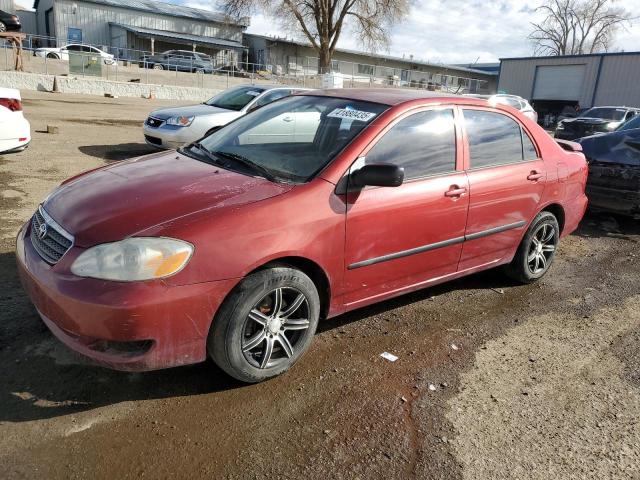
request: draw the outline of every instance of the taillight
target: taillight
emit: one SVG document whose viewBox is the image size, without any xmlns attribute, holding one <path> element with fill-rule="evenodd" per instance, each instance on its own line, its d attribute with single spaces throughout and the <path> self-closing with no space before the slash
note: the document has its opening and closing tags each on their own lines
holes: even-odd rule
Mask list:
<svg viewBox="0 0 640 480">
<path fill-rule="evenodd" d="M 13 112 L 20 111 L 22 111 L 22 105 L 20 100 L 14 99 L 4 98 L 0 98 L 0 106 L 4 107 L 8 109 Z"/>
</svg>

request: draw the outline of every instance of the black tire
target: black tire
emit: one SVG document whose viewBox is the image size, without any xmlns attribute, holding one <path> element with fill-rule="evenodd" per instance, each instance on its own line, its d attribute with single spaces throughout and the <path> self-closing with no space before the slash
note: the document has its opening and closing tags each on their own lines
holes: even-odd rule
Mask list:
<svg viewBox="0 0 640 480">
<path fill-rule="evenodd" d="M 543 277 L 549 270 L 554 260 L 560 233 L 559 223 L 552 213 L 544 211 L 537 215 L 525 235 L 512 261 L 505 269 L 508 276 L 517 281 L 526 284 L 532 283 Z"/>
<path fill-rule="evenodd" d="M 153 64 L 153 66 L 151 68 L 155 70 L 163 70 L 165 69 L 163 65 L 161 64 Z"/>
<path fill-rule="evenodd" d="M 232 377 L 247 383 L 257 383 L 281 374 L 294 365 L 307 349 L 313 339 L 318 323 L 320 312 L 320 302 L 317 290 L 312 280 L 301 271 L 283 266 L 258 271 L 245 278 L 225 300 L 214 318 L 207 344 L 209 354 L 218 366 Z M 305 299 L 285 317 L 288 310 L 294 308 L 301 294 Z M 277 303 L 277 291 L 281 292 Z M 265 319 L 269 320 L 263 325 Z"/>
<path fill-rule="evenodd" d="M 57 54 L 53 53 L 48 53 L 47 56 L 48 59 L 52 59 L 59 60 L 60 58 Z"/>
<path fill-rule="evenodd" d="M 0 21 L 0 33 L 4 33 L 8 31 L 7 30 L 6 24 Z"/>
</svg>

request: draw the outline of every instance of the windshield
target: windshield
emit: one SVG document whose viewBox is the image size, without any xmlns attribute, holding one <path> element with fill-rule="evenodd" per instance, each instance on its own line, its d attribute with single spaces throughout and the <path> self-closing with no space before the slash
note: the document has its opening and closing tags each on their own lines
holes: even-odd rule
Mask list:
<svg viewBox="0 0 640 480">
<path fill-rule="evenodd" d="M 640 129 L 640 116 L 636 116 L 631 120 L 623 124 L 616 130 L 621 131 L 622 131 L 634 129 Z"/>
<path fill-rule="evenodd" d="M 212 106 L 229 110 L 239 111 L 257 97 L 263 93 L 265 89 L 263 88 L 252 86 L 246 86 L 224 91 L 210 99 L 205 104 Z"/>
<path fill-rule="evenodd" d="M 587 110 L 580 117 L 605 119 L 609 120 L 618 121 L 623 120 L 624 117 L 627 111 L 626 109 L 618 108 L 608 108 L 598 107 Z"/>
<path fill-rule="evenodd" d="M 265 106 L 239 119 L 202 140 L 195 148 L 203 149 L 225 167 L 238 167 L 243 172 L 255 173 L 260 176 L 298 183 L 309 181 L 354 139 L 364 128 L 389 107 L 385 105 L 337 98 L 306 96 L 297 96 L 283 99 Z"/>
</svg>

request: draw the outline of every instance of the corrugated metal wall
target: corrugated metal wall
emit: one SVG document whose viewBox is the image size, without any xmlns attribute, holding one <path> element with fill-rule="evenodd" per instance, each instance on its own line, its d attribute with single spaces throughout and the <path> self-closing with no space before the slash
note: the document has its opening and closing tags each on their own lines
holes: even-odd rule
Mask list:
<svg viewBox="0 0 640 480">
<path fill-rule="evenodd" d="M 628 106 L 640 107 L 640 54 L 629 55 L 603 56 L 603 63 L 595 99 L 595 105 Z"/>
<path fill-rule="evenodd" d="M 168 16 L 78 1 L 66 0 L 55 0 L 55 36 L 65 42 L 69 27 L 81 29 L 83 34 L 83 42 L 98 45 L 109 45 L 111 41 L 109 29 L 109 22 L 161 30 L 227 39 L 237 41 L 242 41 L 242 27 L 200 21 L 191 19 Z M 44 15 L 43 0 L 39 12 L 39 17 Z M 41 22 L 44 26 L 44 17 Z"/>
<path fill-rule="evenodd" d="M 14 1 L 12 0 L 0 0 L 0 10 L 11 13 L 15 13 L 15 8 Z"/>
<path fill-rule="evenodd" d="M 506 59 L 502 61 L 498 90 L 521 96 L 530 100 L 536 100 L 532 96 L 535 84 L 537 66 L 585 65 L 585 76 L 579 102 L 582 107 L 613 105 L 640 106 L 640 87 L 638 87 L 638 78 L 640 78 L 640 54 L 606 54 L 600 55 L 565 57 L 552 57 L 517 59 Z M 600 69 L 599 80 L 597 74 Z"/>
</svg>

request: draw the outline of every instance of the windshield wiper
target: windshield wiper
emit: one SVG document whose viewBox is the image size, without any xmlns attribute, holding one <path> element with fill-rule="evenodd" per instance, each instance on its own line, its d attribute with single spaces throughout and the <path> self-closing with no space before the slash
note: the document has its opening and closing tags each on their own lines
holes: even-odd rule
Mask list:
<svg viewBox="0 0 640 480">
<path fill-rule="evenodd" d="M 220 161 L 218 157 L 211 152 L 199 142 L 195 142 L 185 147 L 182 148 L 178 151 L 183 152 L 188 152 L 188 149 L 193 149 L 197 150 L 202 153 L 207 160 L 206 164 L 207 163 L 216 164 L 214 165 L 222 166 Z"/>
<path fill-rule="evenodd" d="M 233 153 L 221 151 L 216 151 L 211 154 L 224 158 L 232 160 L 245 166 L 257 172 L 266 179 L 273 182 L 277 182 L 277 177 L 269 170 L 261 165 L 258 164 L 243 156 Z"/>
</svg>

